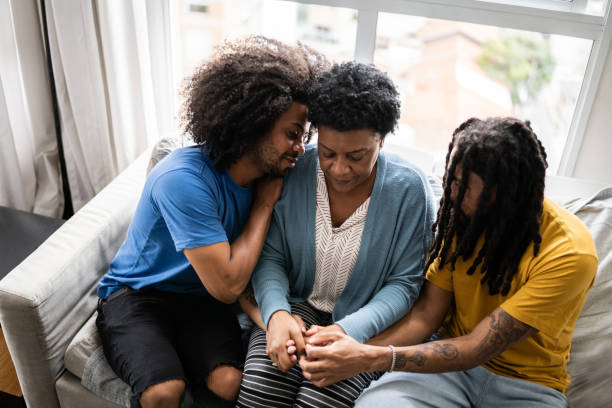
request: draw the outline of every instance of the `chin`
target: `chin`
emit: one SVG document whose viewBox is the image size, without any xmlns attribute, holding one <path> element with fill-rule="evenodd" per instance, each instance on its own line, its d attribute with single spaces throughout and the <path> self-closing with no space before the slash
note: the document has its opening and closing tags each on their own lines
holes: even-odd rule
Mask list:
<svg viewBox="0 0 612 408">
<path fill-rule="evenodd" d="M 289 166 L 278 166 L 274 167 L 270 173 L 270 174 L 274 176 L 281 177 L 285 176 L 291 169 L 291 167 Z"/>
<path fill-rule="evenodd" d="M 334 183 L 332 186 L 335 191 L 342 193 L 347 193 L 353 190 L 355 186 L 353 183 L 348 184 L 344 185 L 339 185 Z"/>
</svg>

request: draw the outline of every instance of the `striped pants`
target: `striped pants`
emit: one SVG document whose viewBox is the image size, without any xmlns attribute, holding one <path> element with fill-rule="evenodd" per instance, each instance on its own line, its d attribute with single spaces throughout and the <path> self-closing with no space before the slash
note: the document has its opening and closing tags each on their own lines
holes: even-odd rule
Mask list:
<svg viewBox="0 0 612 408">
<path fill-rule="evenodd" d="M 256 326 L 251 334 L 237 406 L 241 408 L 246 407 L 264 408 L 307 407 L 317 408 L 322 407 L 353 407 L 354 402 L 363 390 L 374 380 L 378 379 L 383 373 L 362 373 L 352 378 L 341 381 L 324 388 L 317 387 L 304 377 L 298 364 L 285 373 L 273 365 L 271 360 L 266 353 L 266 333 Z M 300 315 L 308 327 L 313 324 L 324 326 L 332 324 L 330 313 L 319 312 L 307 303 L 291 304 L 292 313 Z"/>
</svg>

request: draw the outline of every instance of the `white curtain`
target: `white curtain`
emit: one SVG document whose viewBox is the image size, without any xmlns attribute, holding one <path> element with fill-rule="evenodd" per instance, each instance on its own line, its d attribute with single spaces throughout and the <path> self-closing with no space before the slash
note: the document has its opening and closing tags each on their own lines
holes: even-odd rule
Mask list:
<svg viewBox="0 0 612 408">
<path fill-rule="evenodd" d="M 0 0 L 0 205 L 49 216 L 60 217 L 63 209 L 63 198 L 48 74 L 36 0 Z"/>
<path fill-rule="evenodd" d="M 174 109 L 171 64 L 169 0 L 45 0 L 52 60 L 59 101 L 63 140 L 69 184 L 75 212 L 108 183 L 149 145 L 161 137 L 171 134 L 174 129 Z"/>
</svg>

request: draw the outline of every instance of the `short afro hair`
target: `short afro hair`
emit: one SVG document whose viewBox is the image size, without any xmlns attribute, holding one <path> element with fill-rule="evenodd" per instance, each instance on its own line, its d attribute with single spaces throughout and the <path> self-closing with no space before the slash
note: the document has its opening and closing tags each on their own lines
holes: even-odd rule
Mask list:
<svg viewBox="0 0 612 408">
<path fill-rule="evenodd" d="M 289 109 L 294 101 L 306 103 L 307 90 L 314 78 L 329 65 L 321 54 L 302 44 L 290 45 L 261 36 L 251 36 L 232 42 L 227 42 L 216 49 L 213 57 L 196 69 L 194 75 L 188 79 L 182 93 L 185 99 L 180 115 L 183 130 L 191 135 L 196 144 L 206 148 L 217 169 L 223 171 L 250 150 L 255 148 L 266 136 L 280 115 Z"/>
<path fill-rule="evenodd" d="M 309 90 L 308 99 L 308 118 L 314 127 L 325 126 L 341 131 L 364 129 L 370 129 L 379 133 L 383 138 L 390 132 L 394 130 L 400 115 L 400 106 L 399 95 L 394 84 L 388 76 L 371 65 L 355 62 L 346 62 L 341 64 L 335 64 L 329 69 L 319 75 Z"/>
</svg>

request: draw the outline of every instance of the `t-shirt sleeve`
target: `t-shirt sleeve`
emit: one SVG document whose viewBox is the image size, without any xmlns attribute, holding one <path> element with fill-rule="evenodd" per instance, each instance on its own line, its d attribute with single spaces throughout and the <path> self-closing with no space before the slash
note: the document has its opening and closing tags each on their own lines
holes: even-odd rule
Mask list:
<svg viewBox="0 0 612 408">
<path fill-rule="evenodd" d="M 557 338 L 577 308 L 581 308 L 585 293 L 593 284 L 597 268 L 597 260 L 593 255 L 571 253 L 558 256 L 534 267 L 530 272 L 527 282 L 512 296 L 501 305 L 502 309 L 513 317 L 553 338 Z"/>
<path fill-rule="evenodd" d="M 219 199 L 215 191 L 214 180 L 208 180 L 204 177 L 189 171 L 183 171 L 179 169 L 161 174 L 151 187 L 151 199 L 163 218 L 174 242 L 177 253 L 185 249 L 208 245 L 228 240 L 219 211 Z"/>
<path fill-rule="evenodd" d="M 426 278 L 429 282 L 442 289 L 451 292 L 453 291 L 452 273 L 451 269 L 450 264 L 447 264 L 442 268 L 439 267 L 440 262 L 440 258 L 438 257 L 432 263 L 428 268 L 426 274 Z"/>
</svg>

